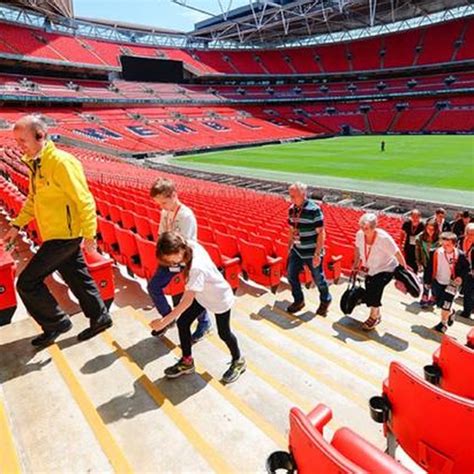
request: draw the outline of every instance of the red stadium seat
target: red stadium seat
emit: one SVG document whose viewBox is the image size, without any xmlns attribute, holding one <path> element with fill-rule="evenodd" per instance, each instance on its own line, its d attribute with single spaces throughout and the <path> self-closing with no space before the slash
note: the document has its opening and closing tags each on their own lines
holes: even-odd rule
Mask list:
<svg viewBox="0 0 474 474">
<path fill-rule="evenodd" d="M 281 257 L 272 258 L 268 255 L 264 246 L 250 243 L 245 240 L 240 240 L 240 247 L 242 259 L 242 267 L 248 278 L 262 285 L 270 287 L 275 294 L 281 279 L 281 265 L 282 261 Z"/>
<path fill-rule="evenodd" d="M 438 387 L 427 382 L 397 362 L 392 362 L 390 366 L 389 377 L 383 384 L 383 397 L 373 397 L 370 401 L 371 413 L 373 420 L 384 423 L 384 431 L 388 440 L 388 454 L 394 455 L 397 444 L 419 465 L 429 473 L 438 474 L 472 474 L 474 463 L 474 401 L 447 392 Z"/>
<path fill-rule="evenodd" d="M 239 257 L 240 260 L 240 255 L 237 238 L 231 235 L 219 232 L 218 230 L 214 232 L 215 241 L 219 248 L 222 254 L 229 258 Z"/>
<path fill-rule="evenodd" d="M 111 220 L 115 223 L 121 226 L 122 226 L 122 219 L 121 208 L 118 206 L 114 204 L 110 204 L 109 207 L 109 211 Z"/>
<path fill-rule="evenodd" d="M 198 229 L 198 240 L 202 242 L 210 243 L 214 243 L 215 242 L 213 229 L 208 227 L 203 226 L 199 226 Z"/>
<path fill-rule="evenodd" d="M 136 232 L 136 225 L 135 214 L 132 210 L 121 209 L 121 217 L 122 227 L 125 229 L 133 231 L 131 232 Z"/>
<path fill-rule="evenodd" d="M 460 396 L 474 400 L 474 350 L 466 346 L 459 343 L 449 336 L 443 336 L 440 346 L 433 355 L 433 365 L 425 366 L 425 379 L 430 382 L 438 384 L 442 389 Z"/>
<path fill-rule="evenodd" d="M 148 217 L 136 214 L 135 213 L 135 218 L 136 230 L 137 234 L 145 239 L 149 240 L 153 240 L 153 235 L 149 219 Z"/>
<path fill-rule="evenodd" d="M 92 252 L 84 252 L 84 256 L 88 269 L 98 288 L 106 306 L 109 309 L 114 299 L 115 289 L 112 264 L 112 260 L 105 257 L 96 251 Z"/>
<path fill-rule="evenodd" d="M 406 474 L 410 472 L 389 456 L 348 428 L 343 427 L 336 431 L 331 442 L 326 441 L 324 437 L 324 427 L 332 419 L 332 412 L 326 405 L 320 404 L 306 416 L 301 410 L 295 407 L 290 410 L 290 420 L 289 447 L 293 463 L 298 474 L 311 474 L 315 473 L 334 474 L 365 474 L 369 473 L 386 474 Z M 277 472 L 271 456 L 267 462 L 268 472 Z"/>
<path fill-rule="evenodd" d="M 201 246 L 202 244 L 206 250 L 214 263 L 225 278 L 231 286 L 234 291 L 239 287 L 239 276 L 241 272 L 240 258 L 236 257 L 232 258 L 227 257 L 221 254 L 219 247 L 215 244 L 206 242 L 201 242 Z"/>
<path fill-rule="evenodd" d="M 16 265 L 10 253 L 5 250 L 3 241 L 0 241 L 0 286 L 2 290 L 0 293 L 0 326 L 10 323 L 17 307 L 17 302 L 14 279 L 15 281 Z"/>
<path fill-rule="evenodd" d="M 117 226 L 111 221 L 98 217 L 98 228 L 100 235 L 99 244 L 103 250 L 112 256 L 116 260 L 121 260 L 119 244 L 117 239 L 116 232 Z"/>
<path fill-rule="evenodd" d="M 148 280 L 151 279 L 157 268 L 158 262 L 156 256 L 156 245 L 154 242 L 145 239 L 138 235 L 136 238 L 137 246 L 138 250 L 144 273 L 144 277 Z"/>
<path fill-rule="evenodd" d="M 145 272 L 140 259 L 136 238 L 134 233 L 129 230 L 118 227 L 116 227 L 115 231 L 118 243 L 122 261 L 132 273 L 145 278 Z"/>
</svg>

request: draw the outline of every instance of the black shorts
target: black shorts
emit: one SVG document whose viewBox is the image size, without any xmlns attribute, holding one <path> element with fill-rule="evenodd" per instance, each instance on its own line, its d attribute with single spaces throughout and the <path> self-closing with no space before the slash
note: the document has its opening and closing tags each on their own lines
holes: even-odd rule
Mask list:
<svg viewBox="0 0 474 474">
<path fill-rule="evenodd" d="M 365 280 L 365 284 L 366 292 L 365 302 L 368 307 L 379 307 L 382 305 L 381 301 L 384 289 L 393 277 L 393 272 L 382 272 L 372 276 L 366 276 Z"/>
</svg>

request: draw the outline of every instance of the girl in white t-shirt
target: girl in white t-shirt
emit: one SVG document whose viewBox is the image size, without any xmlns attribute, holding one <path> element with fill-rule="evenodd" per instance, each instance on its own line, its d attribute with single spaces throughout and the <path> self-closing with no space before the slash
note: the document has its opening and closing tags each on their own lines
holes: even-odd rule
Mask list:
<svg viewBox="0 0 474 474">
<path fill-rule="evenodd" d="M 167 315 L 163 318 L 152 321 L 151 326 L 153 330 L 160 331 L 177 319 L 177 323 L 182 353 L 182 358 L 174 365 L 165 369 L 165 375 L 169 378 L 175 378 L 185 374 L 194 373 L 194 364 L 191 351 L 192 345 L 191 324 L 205 309 L 215 314 L 219 337 L 223 340 L 231 352 L 232 360 L 230 367 L 224 374 L 222 378 L 223 382 L 228 383 L 234 382 L 246 369 L 245 359 L 241 355 L 236 337 L 231 331 L 230 326 L 231 309 L 234 302 L 234 295 L 232 289 L 214 264 L 204 248 L 195 241 L 187 241 L 179 234 L 175 232 L 164 232 L 159 238 L 157 246 L 157 257 L 162 265 L 175 266 L 181 266 L 186 282 L 185 291 L 179 304 Z"/>
<path fill-rule="evenodd" d="M 360 230 L 356 233 L 354 262 L 353 271 L 365 274 L 365 284 L 366 292 L 365 303 L 370 309 L 369 317 L 364 323 L 362 327 L 365 330 L 370 330 L 380 323 L 381 319 L 380 311 L 382 294 L 385 287 L 392 279 L 394 270 L 399 264 L 406 268 L 405 260 L 399 248 L 392 237 L 384 230 L 376 227 L 377 223 L 377 218 L 375 214 L 371 213 L 366 213 L 359 220 Z"/>
</svg>

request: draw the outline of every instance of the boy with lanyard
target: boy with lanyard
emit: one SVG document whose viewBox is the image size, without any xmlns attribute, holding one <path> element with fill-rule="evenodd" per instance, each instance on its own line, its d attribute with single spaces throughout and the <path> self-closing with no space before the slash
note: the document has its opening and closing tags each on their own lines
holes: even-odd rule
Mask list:
<svg viewBox="0 0 474 474">
<path fill-rule="evenodd" d="M 152 187 L 150 191 L 151 196 L 161 208 L 161 217 L 159 231 L 160 236 L 165 232 L 171 231 L 180 233 L 183 237 L 189 240 L 197 241 L 197 221 L 191 209 L 180 202 L 177 193 L 174 183 L 170 180 L 160 177 Z M 148 284 L 148 291 L 158 311 L 163 317 L 171 312 L 171 308 L 164 294 L 164 289 L 171 281 L 176 274 L 182 271 L 182 268 L 178 266 L 163 266 L 160 264 Z M 210 332 L 211 328 L 211 322 L 205 310 L 198 318 L 198 326 L 192 336 L 193 342 L 197 342 Z M 151 335 L 160 336 L 162 333 L 153 330 Z"/>
<path fill-rule="evenodd" d="M 433 280 L 432 289 L 438 305 L 441 309 L 441 322 L 432 328 L 437 332 L 445 333 L 448 327 L 453 324 L 455 311 L 452 308 L 453 301 L 461 284 L 466 277 L 469 271 L 469 264 L 463 252 L 456 248 L 457 237 L 454 233 L 448 232 L 443 232 L 440 237 L 442 246 L 435 251 L 433 257 Z"/>
<path fill-rule="evenodd" d="M 423 272 L 423 292 L 420 304 L 422 308 L 426 308 L 435 304 L 435 300 L 434 297 L 430 297 L 432 282 L 433 258 L 434 251 L 439 247 L 439 238 L 438 227 L 434 219 L 429 219 L 426 224 L 424 231 L 417 236 L 415 242 L 415 249 L 416 267 L 419 273 Z"/>
</svg>

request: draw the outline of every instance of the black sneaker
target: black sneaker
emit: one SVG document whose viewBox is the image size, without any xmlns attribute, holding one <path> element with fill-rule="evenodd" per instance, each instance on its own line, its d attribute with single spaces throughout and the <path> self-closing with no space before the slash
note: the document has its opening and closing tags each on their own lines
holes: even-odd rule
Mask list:
<svg viewBox="0 0 474 474">
<path fill-rule="evenodd" d="M 303 302 L 297 303 L 295 302 L 289 305 L 286 310 L 288 313 L 293 314 L 303 309 L 305 305 L 304 300 Z"/>
<path fill-rule="evenodd" d="M 331 301 L 327 301 L 329 302 L 320 302 L 320 304 L 315 314 L 323 317 L 325 317 L 327 316 L 329 307 L 331 303 Z"/>
<path fill-rule="evenodd" d="M 169 367 L 164 370 L 165 376 L 168 378 L 176 378 L 182 375 L 193 374 L 195 370 L 194 362 L 192 361 L 189 363 L 184 362 L 183 357 L 174 365 Z"/>
<path fill-rule="evenodd" d="M 235 381 L 239 378 L 241 374 L 245 372 L 246 368 L 246 360 L 242 357 L 237 360 L 232 362 L 228 370 L 222 375 L 222 380 L 225 384 L 229 384 Z"/>
<path fill-rule="evenodd" d="M 72 327 L 72 322 L 68 319 L 62 324 L 64 325 L 56 330 L 45 332 L 31 340 L 31 344 L 36 347 L 41 348 L 47 347 L 53 343 L 60 335 L 69 331 Z"/>
<path fill-rule="evenodd" d="M 151 335 L 155 337 L 160 337 L 164 335 L 168 330 L 176 325 L 176 321 L 173 321 L 173 322 L 163 329 L 158 331 L 157 330 L 153 330 L 151 331 Z"/>
<path fill-rule="evenodd" d="M 441 322 L 432 328 L 433 330 L 443 334 L 447 331 L 448 327 L 443 323 Z"/>
<path fill-rule="evenodd" d="M 113 326 L 113 322 L 111 318 L 108 314 L 98 318 L 97 320 L 91 320 L 90 327 L 84 330 L 78 334 L 77 339 L 80 341 L 84 341 L 89 339 Z"/>
</svg>

